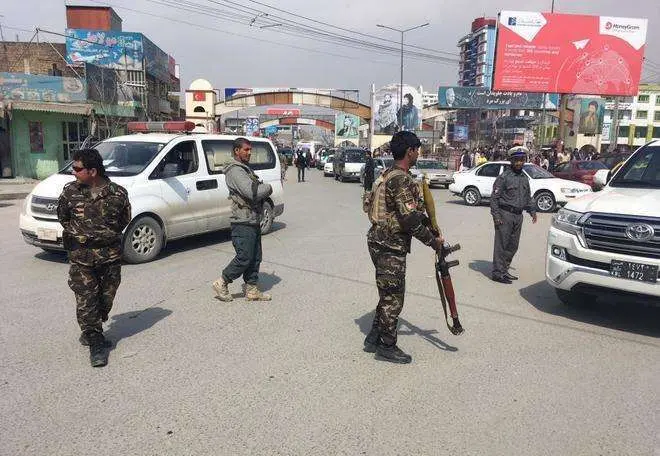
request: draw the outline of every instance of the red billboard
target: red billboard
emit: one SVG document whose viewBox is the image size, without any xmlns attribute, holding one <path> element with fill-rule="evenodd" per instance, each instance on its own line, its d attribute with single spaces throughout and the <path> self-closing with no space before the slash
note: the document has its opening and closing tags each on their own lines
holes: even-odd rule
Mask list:
<svg viewBox="0 0 660 456">
<path fill-rule="evenodd" d="M 284 117 L 296 117 L 300 115 L 300 109 L 290 109 L 272 108 L 268 108 L 266 112 L 266 114 L 271 115 L 276 115 Z"/>
<path fill-rule="evenodd" d="M 637 95 L 646 41 L 647 19 L 642 19 L 513 11 L 503 11 L 499 14 L 493 90 L 499 91 L 542 92 L 624 96 Z"/>
</svg>

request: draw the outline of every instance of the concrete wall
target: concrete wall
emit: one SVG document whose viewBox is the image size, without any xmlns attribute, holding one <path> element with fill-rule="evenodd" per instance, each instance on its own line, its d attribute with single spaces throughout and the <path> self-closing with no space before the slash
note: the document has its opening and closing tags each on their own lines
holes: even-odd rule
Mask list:
<svg viewBox="0 0 660 456">
<path fill-rule="evenodd" d="M 10 129 L 12 164 L 15 176 L 42 179 L 58 171 L 64 163 L 63 144 L 63 131 L 62 122 L 70 121 L 75 122 L 84 121 L 84 117 L 79 115 L 29 111 L 13 110 Z M 44 151 L 38 153 L 30 151 L 30 138 L 28 122 L 37 121 L 42 121 Z"/>
</svg>

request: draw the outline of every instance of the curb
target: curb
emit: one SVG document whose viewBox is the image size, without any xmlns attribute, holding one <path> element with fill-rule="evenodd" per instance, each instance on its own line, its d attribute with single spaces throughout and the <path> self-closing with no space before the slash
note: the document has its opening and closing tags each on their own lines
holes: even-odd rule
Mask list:
<svg viewBox="0 0 660 456">
<path fill-rule="evenodd" d="M 13 193 L 0 193 L 0 200 L 19 200 L 23 199 L 28 196 L 30 192 L 28 191 L 29 192 Z"/>
</svg>

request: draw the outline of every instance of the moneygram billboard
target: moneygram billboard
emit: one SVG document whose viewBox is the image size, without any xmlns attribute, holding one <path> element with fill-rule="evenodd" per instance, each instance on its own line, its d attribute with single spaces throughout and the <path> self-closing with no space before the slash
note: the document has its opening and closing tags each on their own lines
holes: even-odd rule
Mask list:
<svg viewBox="0 0 660 456">
<path fill-rule="evenodd" d="M 558 94 L 528 93 L 530 92 L 499 92 L 491 91 L 486 88 L 474 87 L 439 87 L 438 96 L 438 105 L 440 108 L 459 109 L 543 109 L 544 94 L 546 99 L 545 109 L 556 110 L 558 106 L 558 102 L 559 98 Z"/>
<path fill-rule="evenodd" d="M 643 19 L 512 11 L 502 11 L 499 16 L 493 89 L 499 91 L 542 92 L 630 96 L 637 95 L 646 41 L 647 20 Z"/>
</svg>

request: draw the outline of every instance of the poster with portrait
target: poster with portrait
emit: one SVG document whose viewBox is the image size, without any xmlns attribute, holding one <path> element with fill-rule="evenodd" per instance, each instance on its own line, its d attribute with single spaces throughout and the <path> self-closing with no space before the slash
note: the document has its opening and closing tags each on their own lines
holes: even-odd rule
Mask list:
<svg viewBox="0 0 660 456">
<path fill-rule="evenodd" d="M 359 137 L 359 117 L 352 114 L 340 113 L 335 115 L 335 135 L 338 140 L 357 140 Z"/>
<path fill-rule="evenodd" d="M 594 136 L 601 133 L 604 115 L 605 100 L 596 96 L 595 98 L 580 98 L 580 105 L 578 133 L 588 136 Z"/>
<path fill-rule="evenodd" d="M 404 84 L 402 92 L 403 96 L 403 106 L 400 101 L 401 92 L 399 84 L 391 84 L 376 90 L 374 97 L 374 102 L 372 108 L 372 116 L 374 117 L 375 129 L 374 133 L 377 135 L 391 135 L 399 130 L 414 131 L 421 129 L 422 115 L 422 97 L 418 90 L 413 87 Z"/>
</svg>

